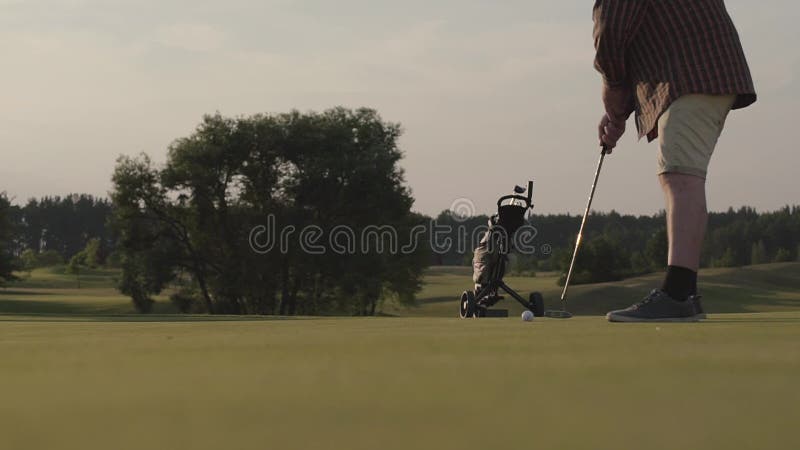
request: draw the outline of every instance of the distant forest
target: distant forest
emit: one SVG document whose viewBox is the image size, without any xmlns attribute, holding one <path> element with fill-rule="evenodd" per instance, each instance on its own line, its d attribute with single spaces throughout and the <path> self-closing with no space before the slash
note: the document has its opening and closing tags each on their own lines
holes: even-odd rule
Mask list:
<svg viewBox="0 0 800 450">
<path fill-rule="evenodd" d="M 577 263 L 578 282 L 610 281 L 662 269 L 666 265 L 667 251 L 667 238 L 664 213 L 650 216 L 622 215 L 613 211 L 609 213 L 593 213 L 587 223 L 582 250 Z M 710 214 L 707 234 L 703 247 L 702 267 L 730 267 L 777 262 L 797 261 L 800 256 L 800 206 L 787 206 L 777 211 L 761 213 L 749 207 Z M 566 271 L 582 217 L 569 215 L 532 215 L 528 223 L 538 231 L 534 240 L 539 249 L 551 250 L 532 255 L 512 256 L 512 271 L 521 274 L 532 274 L 538 271 Z M 472 230 L 487 223 L 488 216 L 462 218 L 445 211 L 436 218 L 436 223 L 466 228 L 468 237 L 472 235 Z M 453 251 L 434 257 L 434 265 L 469 265 L 472 257 L 471 251 Z"/>
<path fill-rule="evenodd" d="M 99 240 L 100 261 L 104 261 L 114 253 L 116 238 L 108 225 L 114 207 L 108 200 L 84 194 L 75 194 L 62 197 L 56 196 L 32 199 L 22 206 L 8 206 L 8 216 L 11 223 L 10 253 L 18 257 L 27 249 L 39 254 L 50 254 L 52 259 L 65 263 L 79 253 L 94 239 Z M 708 233 L 704 245 L 702 267 L 730 267 L 773 262 L 797 261 L 800 254 L 800 206 L 787 207 L 777 211 L 760 213 L 749 207 L 710 214 Z M 597 258 L 597 264 L 609 266 L 619 276 L 656 270 L 663 267 L 666 257 L 666 234 L 664 215 L 637 216 L 612 213 L 593 213 L 587 223 L 584 265 Z M 581 217 L 571 215 L 532 215 L 529 222 L 537 231 L 535 242 L 539 249 L 546 248 L 552 251 L 514 257 L 512 269 L 518 273 L 561 270 L 569 258 Z M 455 230 L 461 226 L 470 237 L 476 228 L 487 225 L 488 216 L 456 217 L 447 210 L 435 218 L 436 225 L 448 225 Z M 430 265 L 470 265 L 475 241 L 470 241 L 462 250 L 456 247 L 443 254 L 431 253 Z"/>
</svg>

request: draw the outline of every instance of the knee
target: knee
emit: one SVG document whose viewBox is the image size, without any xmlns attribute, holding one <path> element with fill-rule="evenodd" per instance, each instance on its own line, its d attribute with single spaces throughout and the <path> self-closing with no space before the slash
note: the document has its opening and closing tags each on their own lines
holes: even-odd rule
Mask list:
<svg viewBox="0 0 800 450">
<path fill-rule="evenodd" d="M 693 175 L 678 173 L 664 173 L 659 176 L 660 184 L 664 190 L 676 192 L 677 191 L 685 191 L 704 190 L 705 186 L 705 178 Z"/>
</svg>

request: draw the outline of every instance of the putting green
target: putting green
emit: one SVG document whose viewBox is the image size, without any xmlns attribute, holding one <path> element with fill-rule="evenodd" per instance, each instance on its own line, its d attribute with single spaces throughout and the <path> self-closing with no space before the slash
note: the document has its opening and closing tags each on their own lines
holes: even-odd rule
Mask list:
<svg viewBox="0 0 800 450">
<path fill-rule="evenodd" d="M 294 320 L 152 316 L 0 316 L 0 447 L 17 450 L 50 448 L 90 450 L 95 449 L 458 449 L 781 449 L 800 448 L 800 384 L 800 312 L 717 315 L 701 324 L 608 324 L 599 317 L 579 317 L 567 321 L 543 320 L 523 324 L 518 318 L 475 321 L 436 318 L 298 319 Z"/>
</svg>

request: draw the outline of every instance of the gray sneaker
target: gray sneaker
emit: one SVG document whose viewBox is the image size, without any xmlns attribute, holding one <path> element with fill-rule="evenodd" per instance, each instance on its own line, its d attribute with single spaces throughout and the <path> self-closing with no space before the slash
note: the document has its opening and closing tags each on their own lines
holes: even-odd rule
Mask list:
<svg viewBox="0 0 800 450">
<path fill-rule="evenodd" d="M 643 300 L 625 309 L 609 312 L 606 317 L 611 322 L 695 322 L 699 320 L 695 307 L 695 303 L 689 300 L 682 302 L 677 301 L 673 299 L 663 291 L 659 289 L 655 289 Z"/>
<path fill-rule="evenodd" d="M 688 297 L 688 301 L 692 303 L 695 311 L 695 317 L 699 320 L 706 319 L 706 313 L 705 313 L 701 303 L 701 299 L 702 297 L 698 295 Z"/>
</svg>

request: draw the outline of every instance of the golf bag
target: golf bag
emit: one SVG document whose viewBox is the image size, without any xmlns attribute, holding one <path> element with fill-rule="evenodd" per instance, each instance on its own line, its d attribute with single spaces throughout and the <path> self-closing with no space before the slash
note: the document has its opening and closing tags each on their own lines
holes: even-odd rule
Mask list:
<svg viewBox="0 0 800 450">
<path fill-rule="evenodd" d="M 505 284 L 503 279 L 509 260 L 508 256 L 513 247 L 514 238 L 518 230 L 524 225 L 526 213 L 533 208 L 532 200 L 533 182 L 529 182 L 527 189 L 517 186 L 513 194 L 501 197 L 497 202 L 498 212 L 489 219 L 487 231 L 474 251 L 473 260 L 473 273 L 474 291 L 470 290 L 462 292 L 460 308 L 461 318 L 480 317 L 504 317 L 508 315 L 508 310 L 489 310 L 504 297 L 499 295 L 498 290 L 505 291 L 526 308 L 530 310 L 537 316 L 545 315 L 542 297 L 539 293 L 532 293 L 527 301 Z"/>
<path fill-rule="evenodd" d="M 514 235 L 525 222 L 525 214 L 529 207 L 514 203 L 505 205 L 499 205 L 497 214 L 490 218 L 487 231 L 474 251 L 473 260 L 473 280 L 478 291 L 481 285 L 489 284 L 493 278 L 493 274 L 499 266 L 500 260 L 507 257 L 508 251 L 512 246 Z"/>
</svg>

